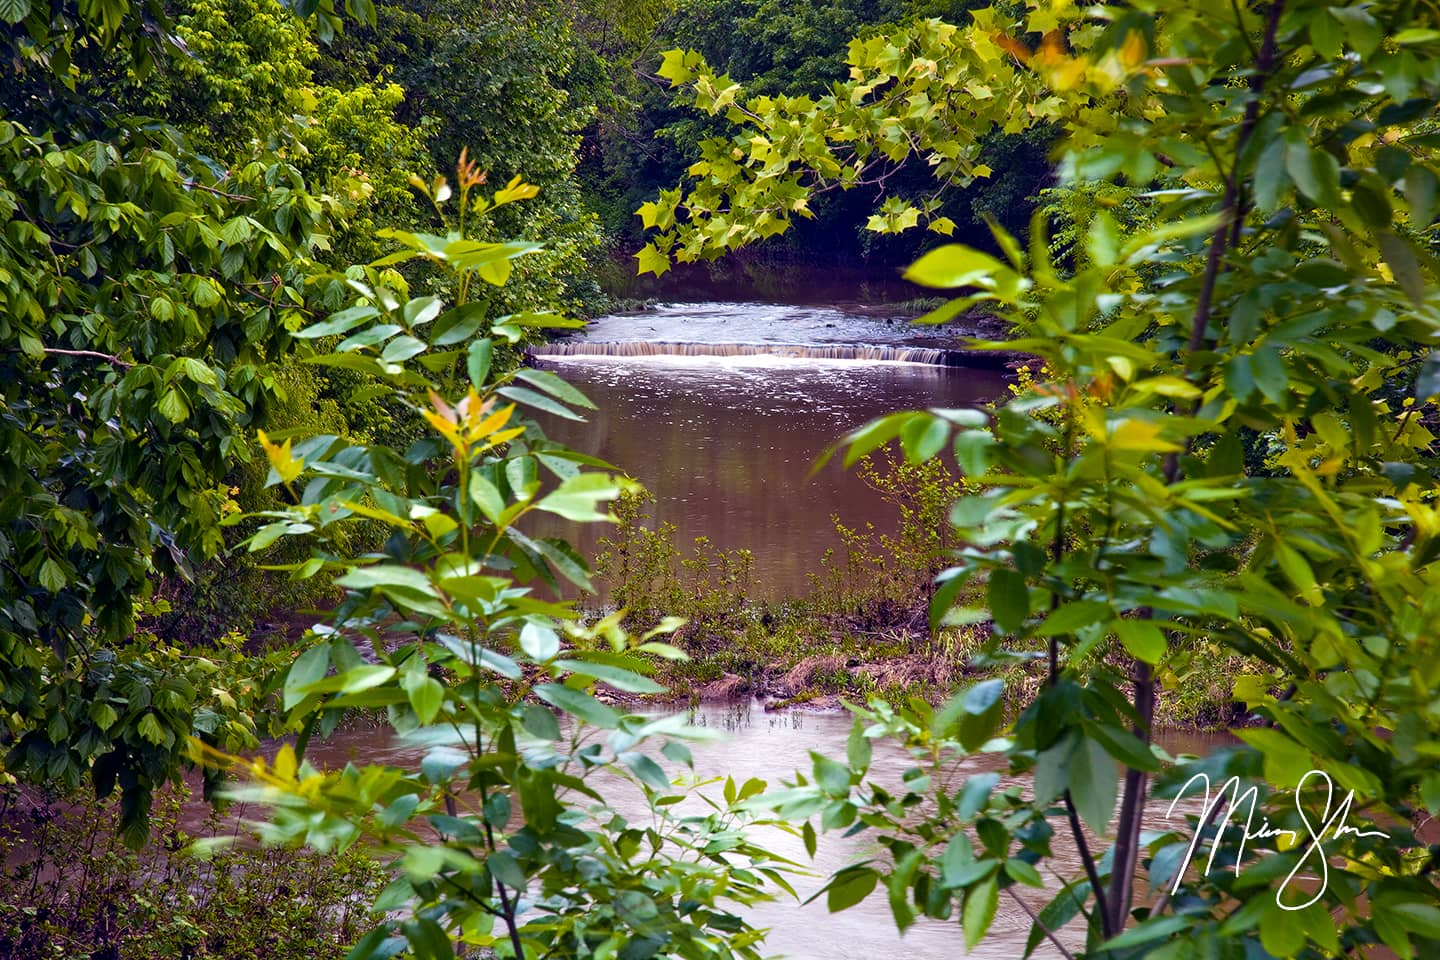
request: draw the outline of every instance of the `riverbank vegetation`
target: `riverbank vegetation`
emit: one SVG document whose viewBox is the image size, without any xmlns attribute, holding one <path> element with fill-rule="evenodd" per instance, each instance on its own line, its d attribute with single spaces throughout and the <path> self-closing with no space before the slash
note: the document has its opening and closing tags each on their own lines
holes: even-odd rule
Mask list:
<svg viewBox="0 0 1440 960">
<path fill-rule="evenodd" d="M 250 845 L 226 846 L 205 859 L 195 856 L 195 845 L 231 840 L 240 827 L 232 811 L 225 815 L 212 810 L 202 823 L 184 819 L 204 808 L 187 784 L 165 788 L 149 814 L 153 841 L 138 850 L 126 845 L 115 830 L 117 800 L 99 801 L 89 796 L 67 796 L 10 785 L 0 791 L 0 862 L 5 863 L 5 882 L 0 889 L 0 942 L 8 956 L 41 958 L 108 957 L 185 958 L 189 957 L 340 959 L 371 926 L 369 905 L 388 882 L 387 873 L 362 847 L 331 855 Z"/>
<path fill-rule="evenodd" d="M 876 854 L 829 877 L 821 893 L 833 912 L 883 895 L 897 927 L 955 918 L 966 950 L 990 934 L 1003 896 L 1031 920 L 1028 945 L 1091 958 L 1428 956 L 1440 941 L 1437 853 L 1440 593 L 1436 212 L 1440 21 L 1415 3 L 1110 4 L 694 0 L 375 4 L 365 0 L 110 2 L 73 7 L 0 0 L 7 55 L 0 79 L 0 787 L 28 812 L 4 840 L 0 954 L 311 956 L 349 949 L 347 957 L 762 957 L 751 907 L 794 890 L 799 865 L 756 839 L 781 830 L 812 856 L 828 831 L 865 832 Z M 609 241 L 653 274 L 746 248 L 911 261 L 906 278 L 951 296 L 925 323 L 983 310 L 1009 333 L 980 347 L 1035 356 L 1034 373 L 989 407 L 890 413 L 839 438 L 832 452 L 898 511 L 894 529 L 837 526 L 844 552 L 816 560 L 809 598 L 755 603 L 746 553 L 677 545 L 624 470 L 549 439 L 547 418 L 582 419 L 594 404 L 555 374 L 523 365 L 524 348 L 604 303 L 590 262 Z M 821 693 L 866 698 L 844 753 L 762 779 L 703 781 L 688 745 L 714 732 L 632 706 L 700 682 L 795 703 Z M 1147 831 L 1146 814 L 1203 775 L 1244 785 L 1275 831 L 1234 836 L 1217 806 L 1176 829 Z M 175 817 L 193 770 L 204 793 L 263 805 L 262 846 L 188 841 Z M 322 770 L 306 752 L 361 711 L 416 750 Z M 1246 726 L 1206 758 L 1172 757 L 1153 738 L 1166 714 Z M 530 531 L 538 513 L 576 524 L 619 520 L 597 558 Z M 323 611 L 279 649 L 261 649 L 249 628 L 281 603 Z M 620 611 L 581 616 L 565 591 L 593 592 L 598 573 Z M 1206 834 L 1229 870 L 1188 870 L 1192 834 Z M 910 754 L 899 784 L 871 770 L 876 749 Z M 1347 792 L 1348 834 L 1334 828 L 1334 785 Z M 1055 887 L 1062 837 L 1079 865 Z"/>
<path fill-rule="evenodd" d="M 662 665 L 656 677 L 691 702 L 757 696 L 770 711 L 792 707 L 831 708 L 876 697 L 897 704 L 914 697 L 939 703 L 961 679 L 999 678 L 1004 682 L 1006 703 L 1016 711 L 1033 700 L 1044 679 L 1044 665 L 1033 659 L 992 663 L 983 655 L 990 631 L 985 623 L 934 627 L 929 614 L 936 579 L 960 545 L 947 519 L 951 505 L 972 487 L 937 458 L 916 464 L 883 453 L 857 461 L 856 469 L 877 493 L 880 507 L 863 531 L 831 518 L 843 547 L 814 558 L 807 595 L 763 600 L 748 550 L 720 550 L 704 536 L 682 546 L 673 523 L 657 520 L 648 494 L 626 495 L 613 506 L 614 530 L 601 539 L 595 562 L 595 581 L 605 604 L 590 604 L 592 617 L 624 609 L 630 624 L 643 630 L 674 616 L 685 620 L 671 638 L 690 657 Z M 1248 662 L 1199 637 L 1173 659 L 1157 694 L 1155 724 L 1158 729 L 1226 730 L 1251 720 L 1232 692 Z M 1035 383 L 1026 370 L 1014 390 L 1018 395 Z M 1017 646 L 1038 654 L 1041 643 Z M 875 527 L 895 520 L 894 533 Z"/>
</svg>

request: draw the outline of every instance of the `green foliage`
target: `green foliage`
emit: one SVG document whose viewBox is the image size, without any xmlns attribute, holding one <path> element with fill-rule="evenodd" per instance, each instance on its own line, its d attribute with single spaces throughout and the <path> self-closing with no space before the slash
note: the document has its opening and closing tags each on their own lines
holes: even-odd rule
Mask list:
<svg viewBox="0 0 1440 960">
<path fill-rule="evenodd" d="M 899 525 L 894 533 L 877 533 L 871 521 L 862 529 L 845 526 L 837 515 L 831 519 L 845 546 L 842 563 L 828 555 L 822 562 L 827 572 L 810 574 L 818 594 L 838 609 L 858 609 L 891 603 L 905 609 L 925 609 L 934 579 L 948 564 L 948 559 L 958 544 L 946 521 L 950 505 L 966 486 L 939 457 L 912 463 L 883 454 L 878 457 L 867 457 L 857 462 L 858 473 L 884 503 L 897 509 Z"/>
<path fill-rule="evenodd" d="M 300 23 L 277 7 L 253 6 L 257 18 L 228 32 L 224 6 L 195 6 L 182 27 L 155 4 L 116 3 L 67 8 L 14 4 L 0 95 L 0 413 L 0 483 L 0 736 L 7 773 L 77 786 L 88 774 L 103 795 L 119 782 L 127 837 L 140 839 L 150 790 L 176 774 L 186 738 L 195 733 L 235 749 L 247 742 L 242 708 L 228 706 L 241 730 L 221 734 L 203 711 L 219 683 L 204 682 L 168 648 L 135 647 L 135 608 L 164 576 L 185 578 L 223 546 L 220 518 L 230 495 L 226 475 L 248 456 L 244 433 L 262 423 L 279 387 L 273 363 L 290 349 L 290 330 L 304 322 L 304 287 L 350 202 L 314 192 L 281 143 L 221 143 L 222 136 L 241 136 L 210 113 L 228 100 L 285 96 L 307 54 Z M 201 112 L 173 111 L 177 123 L 135 115 L 152 97 L 176 96 L 171 69 Z M 272 77 L 244 51 L 277 41 Z M 192 28 L 197 50 L 189 53 L 176 39 Z M 190 135 L 220 152 L 203 153 Z"/>
<path fill-rule="evenodd" d="M 427 0 L 423 3 L 379 5 L 375 25 L 352 29 L 323 51 L 316 68 L 318 77 L 340 87 L 359 86 L 383 74 L 405 91 L 394 109 L 401 125 L 421 129 L 435 168 L 445 169 L 463 150 L 496 187 L 522 174 L 543 189 L 539 202 L 497 212 L 483 225 L 486 239 L 512 238 L 546 242 L 543 251 L 516 266 L 518 274 L 493 295 L 506 311 L 539 303 L 592 313 L 600 304 L 599 293 L 586 274 L 585 261 L 598 248 L 599 236 L 593 217 L 584 211 L 574 177 L 581 132 L 606 94 L 604 72 L 584 46 L 575 42 L 568 20 L 547 9 L 530 10 L 516 2 L 483 7 L 451 0 Z"/>
<path fill-rule="evenodd" d="M 698 159 L 686 170 L 692 186 L 665 191 L 639 211 L 645 225 L 662 231 L 639 254 L 642 272 L 663 272 L 672 259 L 684 262 L 713 257 L 726 250 L 786 232 L 797 218 L 812 218 L 811 199 L 831 189 L 882 185 L 892 167 L 917 154 L 928 167 L 935 187 L 963 187 L 994 172 L 978 158 L 986 137 L 996 132 L 1016 135 L 1035 125 L 1037 114 L 1013 110 L 1013 98 L 994 95 L 1001 88 L 1028 98 L 1037 93 L 1038 76 L 1010 60 L 991 34 L 995 14 L 982 11 L 973 26 L 960 28 L 935 20 L 917 21 L 872 38 L 852 40 L 847 60 L 852 76 L 818 100 L 806 95 L 747 97 L 743 86 L 725 73 L 717 73 L 697 51 L 670 50 L 658 72 L 705 114 L 724 117 L 737 129 L 734 135 L 703 140 Z M 955 224 L 941 214 L 938 192 L 921 200 L 889 196 L 869 218 L 868 229 L 889 235 L 921 225 L 948 236 Z M 973 72 L 974 87 L 966 98 L 932 97 L 931 91 L 962 88 Z"/>
<path fill-rule="evenodd" d="M 508 280 L 511 261 L 534 253 L 535 244 L 475 240 L 473 214 L 533 195 L 534 189 L 517 181 L 487 200 L 477 197 L 481 175 L 462 162 L 457 183 L 458 223 L 444 235 L 389 233 L 403 248 L 349 279 L 358 301 L 297 333 L 305 340 L 345 339 L 306 361 L 362 373 L 376 392 L 424 421 L 430 429 L 406 451 L 323 436 L 262 437 L 276 483 L 291 496 L 247 542 L 255 552 L 284 537 L 306 537 L 320 546 L 313 558 L 290 566 L 298 579 L 336 570 L 347 597 L 290 668 L 282 689 L 287 726 L 299 732 L 296 749 L 284 745 L 272 761 L 234 761 L 206 749 L 206 760 L 236 763 L 255 783 L 237 794 L 274 805 L 266 839 L 344 850 L 361 843 L 387 862 L 395 877 L 374 905 L 387 918 L 356 945 L 351 957 L 389 956 L 406 947 L 416 957 L 452 957 L 454 941 L 501 956 L 614 954 L 622 948 L 654 957 L 758 957 L 759 935 L 735 911 L 786 887 L 786 864 L 744 838 L 740 801 L 765 788 L 758 780 L 700 814 L 674 812 L 687 792 L 660 763 L 690 766 L 685 740 L 704 736 L 681 716 L 643 717 L 617 709 L 610 694 L 657 694 L 653 659 L 685 656 L 660 638 L 679 624 L 671 621 L 640 637 L 627 636 L 617 615 L 582 628 L 569 604 L 542 599 L 526 583 L 590 585 L 587 564 L 564 541 L 525 535 L 525 517 L 538 510 L 579 522 L 605 520 L 604 505 L 636 488 L 598 462 L 549 441 L 519 409 L 577 418 L 590 401 L 555 375 L 531 369 L 500 370 L 493 362 L 496 340 L 517 340 L 526 326 L 570 324 L 554 314 L 495 315 L 479 294 Z M 371 763 L 323 773 L 303 763 L 304 746 L 355 708 L 383 709 L 396 732 L 426 749 L 416 770 Z M 389 266 L 420 259 L 453 272 L 457 302 L 404 297 Z M 381 522 L 391 533 L 383 553 L 353 558 L 335 551 L 337 529 L 362 520 Z M 625 792 L 645 805 L 645 821 L 630 821 L 616 797 Z M 447 189 L 434 192 L 442 210 Z"/>
<path fill-rule="evenodd" d="M 152 831 L 160 841 L 136 852 L 121 845 L 112 829 L 115 801 L 56 802 L 9 787 L 0 801 L 5 823 L 0 829 L 0 856 L 6 867 L 0 878 L 0 951 L 13 960 L 37 960 L 81 956 L 142 956 L 148 958 L 226 958 L 230 960 L 339 960 L 370 923 L 365 902 L 384 886 L 384 872 L 358 848 L 333 857 L 279 849 L 228 848 L 199 859 L 192 848 L 234 831 L 234 823 L 212 811 L 200 826 L 193 823 L 198 802 L 183 785 L 163 792 L 151 814 Z"/>
<path fill-rule="evenodd" d="M 820 98 L 849 76 L 843 52 L 851 38 L 883 35 L 886 25 L 922 17 L 958 18 L 975 3 L 868 0 L 860 3 L 831 0 L 682 0 L 675 16 L 661 24 L 643 67 L 644 82 L 626 87 L 620 112 L 602 117 L 588 137 L 596 144 L 584 169 L 587 187 L 604 217 L 607 231 L 633 249 L 643 243 L 643 231 L 632 215 L 637 205 L 683 177 L 705 141 L 730 139 L 732 125 L 723 114 L 699 117 L 668 89 L 665 67 L 653 51 L 673 47 L 699 52 L 714 69 L 743 83 L 749 97 L 805 96 Z M 1033 194 L 1050 173 L 1044 154 L 1048 133 L 1040 129 L 1017 137 L 988 136 L 982 150 L 995 178 L 942 199 L 934 214 L 966 234 L 979 225 L 985 212 L 1018 227 L 1024 224 Z M 901 264 L 918 252 L 911 238 L 880 237 L 863 229 L 873 210 L 873 194 L 826 192 L 814 198 L 814 221 L 797 222 L 784 243 L 785 252 L 797 258 L 876 256 Z M 912 194 L 935 192 L 928 169 L 913 162 L 874 170 L 875 179 L 893 192 Z"/>
<path fill-rule="evenodd" d="M 728 620 L 748 605 L 754 592 L 753 555 L 748 549 L 727 550 L 716 547 L 708 537 L 696 537 L 687 556 L 675 542 L 676 525 L 666 522 L 656 523 L 644 508 L 655 499 L 644 491 L 619 498 L 614 508 L 615 534 L 599 539 L 595 564 L 597 577 L 607 586 L 610 601 L 638 621 L 657 623 L 671 615 L 704 622 L 706 630 L 718 627 L 716 620 Z"/>
<path fill-rule="evenodd" d="M 224 751 L 252 750 L 270 731 L 268 691 L 285 662 L 282 655 L 254 657 L 243 650 L 244 639 L 235 634 L 221 639 L 214 648 L 182 649 L 163 642 L 151 634 L 140 631 L 128 645 L 94 650 L 63 672 L 51 665 L 42 683 L 20 691 L 28 697 L 22 735 L 11 743 L 0 776 L 12 784 L 18 776 L 49 781 L 59 788 L 75 792 L 88 777 L 96 797 L 102 800 L 118 792 L 119 825 L 126 843 L 138 847 L 147 837 L 153 792 L 167 782 L 177 781 L 180 764 L 189 754 L 191 737 Z M 207 797 L 219 781 L 212 769 L 205 780 Z M 25 675 L 13 670 L 12 683 L 26 680 Z"/>
<path fill-rule="evenodd" d="M 1003 723 L 996 679 L 959 691 L 943 709 L 873 702 L 861 715 L 851 753 L 755 804 L 837 829 L 859 820 L 892 855 L 838 873 L 829 890 L 836 910 L 883 886 L 902 930 L 918 916 L 960 916 L 967 946 L 986 935 L 1000 895 L 1045 882 L 1058 821 L 1079 848 L 1082 867 L 1035 920 L 1029 947 L 1084 912 L 1086 956 L 1356 956 L 1381 943 L 1401 957 L 1426 956 L 1440 935 L 1433 853 L 1410 828 L 1435 814 L 1437 602 L 1433 346 L 1440 323 L 1431 255 L 1438 157 L 1428 128 L 1440 90 L 1439 32 L 1409 4 L 1208 8 L 1165 2 L 1084 9 L 1050 4 L 977 11 L 965 27 L 928 22 L 850 47 L 856 75 L 834 100 L 741 100 L 740 88 L 687 52 L 667 56 L 665 75 L 746 129 L 730 141 L 707 143 L 691 191 L 667 193 L 643 215 L 661 231 L 650 259 L 705 257 L 781 230 L 819 188 L 855 182 L 873 156 L 930 155 L 942 179 L 978 176 L 975 134 L 993 125 L 1024 126 L 1043 116 L 1064 130 L 1057 148 L 1063 188 L 1099 196 L 1114 182 L 1144 190 L 1148 212 L 1129 232 L 1108 209 L 1094 210 L 1066 265 L 1053 262 L 1045 219 L 1038 216 L 1026 246 L 997 227 L 994 255 L 963 246 L 938 247 L 911 266 L 910 279 L 962 295 L 930 316 L 937 321 L 981 303 L 1012 325 L 1015 338 L 988 346 L 1036 354 L 1050 375 L 989 414 L 937 410 L 886 416 L 845 439 L 848 461 L 895 440 L 912 463 L 951 449 L 979 490 L 955 503 L 949 518 L 963 547 L 937 581 L 935 624 L 991 623 L 990 663 L 1042 660 L 1046 684 L 1012 724 Z M 1171 757 L 1151 746 L 1156 689 L 1189 675 L 1197 649 L 1250 664 L 1234 692 L 1264 724 L 1202 761 Z M 1142 833 L 1152 776 L 1161 799 L 1185 791 L 1195 773 L 1257 786 L 1256 817 L 1300 840 L 1212 829 L 1191 816 L 1188 828 Z M 899 738 L 916 760 L 900 791 L 868 780 L 868 739 Z M 1011 775 L 1030 773 L 1034 795 L 961 771 L 974 753 L 994 753 Z M 1204 830 L 1225 870 L 1188 869 L 1189 832 Z M 881 209 L 886 230 L 923 220 L 926 208 L 901 201 Z M 1320 826 L 1345 790 L 1349 832 Z M 1322 869 L 1322 882 L 1299 890 L 1285 875 Z"/>
</svg>

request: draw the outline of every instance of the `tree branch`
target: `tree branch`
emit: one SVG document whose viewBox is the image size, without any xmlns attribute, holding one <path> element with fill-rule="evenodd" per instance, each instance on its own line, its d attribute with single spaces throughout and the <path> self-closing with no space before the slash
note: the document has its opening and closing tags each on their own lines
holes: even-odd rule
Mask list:
<svg viewBox="0 0 1440 960">
<path fill-rule="evenodd" d="M 90 350 L 76 350 L 45 347 L 44 352 L 48 355 L 54 355 L 84 357 L 88 357 L 105 360 L 116 366 L 128 369 L 134 364 L 121 360 L 118 356 Z"/>
<path fill-rule="evenodd" d="M 198 182 L 194 180 L 184 180 L 183 185 L 189 188 L 203 191 L 217 196 L 236 201 L 251 202 L 255 202 L 256 198 L 250 196 L 230 193 Z"/>
<path fill-rule="evenodd" d="M 1087 875 L 1093 889 L 1096 900 L 1096 910 L 1101 920 L 1102 932 L 1107 940 L 1117 932 L 1112 926 L 1107 905 L 1107 896 L 1098 874 L 1096 863 L 1082 829 L 1070 790 L 1067 788 L 1063 796 L 1071 829 Z"/>
<path fill-rule="evenodd" d="M 1075 960 L 1074 956 L 1057 937 L 1040 919 L 1034 911 L 1015 891 L 1013 886 L 1003 888 L 1031 919 L 1035 926 L 1039 928 L 1067 960 Z"/>
<path fill-rule="evenodd" d="M 1220 221 L 1213 232 L 1191 327 L 1187 351 L 1192 355 L 1204 348 L 1213 306 L 1215 290 L 1227 250 L 1237 240 L 1244 209 L 1241 199 L 1241 161 L 1259 120 L 1261 91 L 1278 61 L 1277 39 L 1279 23 L 1284 11 L 1284 0 L 1274 0 L 1268 9 L 1265 32 L 1248 86 L 1251 94 L 1237 138 L 1220 210 Z M 1123 928 L 1133 896 L 1133 886 L 1148 777 L 1144 771 L 1128 767 L 1117 835 L 1110 893 L 1110 923 L 1116 931 Z M 1150 744 L 1156 684 L 1149 664 L 1136 660 L 1134 678 L 1134 697 L 1138 718 L 1133 731 L 1145 744 Z M 1182 477 L 1178 454 L 1168 454 L 1163 471 L 1167 484 L 1172 485 Z"/>
</svg>

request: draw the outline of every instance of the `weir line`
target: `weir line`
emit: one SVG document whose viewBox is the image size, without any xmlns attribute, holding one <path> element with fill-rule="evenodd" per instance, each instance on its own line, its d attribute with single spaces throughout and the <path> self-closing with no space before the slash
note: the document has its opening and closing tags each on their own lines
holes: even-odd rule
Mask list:
<svg viewBox="0 0 1440 960">
<path fill-rule="evenodd" d="M 997 365 L 1010 357 L 1000 357 L 989 351 L 948 349 L 917 346 L 891 345 L 769 344 L 673 342 L 657 341 L 608 341 L 562 340 L 530 347 L 526 353 L 533 358 L 587 356 L 638 357 L 677 356 L 700 357 L 767 356 L 800 359 L 901 362 L 942 366 L 986 366 Z"/>
</svg>

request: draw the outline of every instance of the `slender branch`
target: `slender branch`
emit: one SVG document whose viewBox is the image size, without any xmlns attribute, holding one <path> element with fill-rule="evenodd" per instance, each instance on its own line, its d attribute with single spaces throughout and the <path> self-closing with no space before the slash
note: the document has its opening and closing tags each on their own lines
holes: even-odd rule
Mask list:
<svg viewBox="0 0 1440 960">
<path fill-rule="evenodd" d="M 1067 960 L 1075 960 L 1074 956 L 1057 937 L 1041 920 L 1031 907 L 1015 892 L 1013 886 L 1003 888 L 1031 919 L 1035 926 L 1039 928 Z"/>
<path fill-rule="evenodd" d="M 1100 917 L 1103 936 L 1108 939 L 1117 932 L 1112 926 L 1107 905 L 1107 899 L 1104 888 L 1100 880 L 1095 860 L 1083 832 L 1070 790 L 1067 788 L 1063 795 L 1069 821 L 1086 873 L 1095 895 L 1097 912 Z"/>
<path fill-rule="evenodd" d="M 1214 295 L 1225 254 L 1239 234 L 1237 223 L 1245 215 L 1241 199 L 1241 161 L 1258 123 L 1261 91 L 1277 63 L 1278 26 L 1284 10 L 1284 0 L 1274 0 L 1269 7 L 1264 36 L 1248 86 L 1251 94 L 1239 131 L 1221 205 L 1220 218 L 1212 237 L 1191 326 L 1188 349 L 1191 355 L 1203 349 L 1213 308 Z M 1123 928 L 1133 896 L 1133 887 L 1148 777 L 1143 770 L 1127 768 L 1111 878 L 1109 923 L 1116 931 Z M 1134 730 L 1144 743 L 1150 744 L 1156 685 L 1150 664 L 1135 661 L 1134 694 L 1138 717 Z M 1172 453 L 1165 458 L 1164 473 L 1167 484 L 1175 484 L 1182 475 L 1178 454 Z"/>
<path fill-rule="evenodd" d="M 1240 161 L 1258 123 L 1260 106 L 1259 94 L 1277 62 L 1277 38 L 1279 22 L 1284 10 L 1284 0 L 1276 0 L 1270 5 L 1264 38 L 1248 85 L 1252 96 L 1247 106 L 1236 143 L 1235 154 L 1221 207 L 1221 218 L 1212 237 L 1201 288 L 1192 320 L 1189 349 L 1192 354 L 1202 349 L 1213 305 L 1213 296 L 1224 254 L 1231 245 L 1233 224 L 1238 223 L 1244 212 L 1240 199 Z"/>
<path fill-rule="evenodd" d="M 230 193 L 211 186 L 206 185 L 194 180 L 185 180 L 182 185 L 190 188 L 200 190 L 217 196 L 236 201 L 251 202 L 255 202 L 256 198 L 250 196 Z"/>
<path fill-rule="evenodd" d="M 1229 805 L 1219 802 L 1223 797 L 1223 792 L 1221 797 L 1210 808 L 1206 816 L 1195 828 L 1195 834 L 1200 834 L 1212 824 Z M 1156 901 L 1149 914 L 1150 917 L 1158 916 L 1168 904 L 1175 886 L 1171 884 Z"/>
<path fill-rule="evenodd" d="M 507 929 L 517 960 L 524 960 L 525 955 L 516 920 L 516 906 L 519 900 L 512 902 L 508 896 L 506 887 L 497 876 L 492 876 L 497 894 L 501 904 L 501 915 Z M 497 850 L 492 828 L 488 820 L 481 816 L 485 827 L 485 833 L 488 846 L 492 853 Z M 486 788 L 482 785 L 481 790 L 483 795 Z"/>
<path fill-rule="evenodd" d="M 1146 771 L 1128 766 L 1125 772 L 1125 789 L 1118 823 L 1109 899 L 1110 913 L 1107 918 L 1112 935 L 1123 930 L 1133 896 L 1134 873 L 1139 851 L 1139 836 L 1147 794 L 1148 777 Z M 1151 666 L 1143 661 L 1135 660 L 1134 693 L 1138 715 L 1133 731 L 1147 746 L 1151 740 L 1155 687 Z"/>
<path fill-rule="evenodd" d="M 88 357 L 105 360 L 116 366 L 128 369 L 134 364 L 121 360 L 118 356 L 90 350 L 76 350 L 46 347 L 43 352 L 48 355 L 56 355 L 82 357 Z"/>
</svg>

